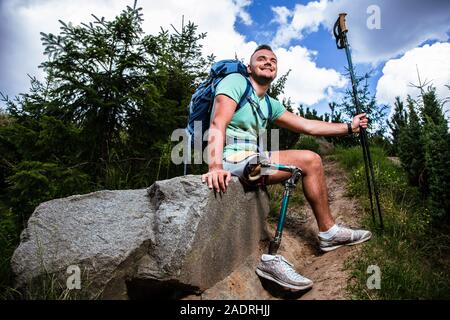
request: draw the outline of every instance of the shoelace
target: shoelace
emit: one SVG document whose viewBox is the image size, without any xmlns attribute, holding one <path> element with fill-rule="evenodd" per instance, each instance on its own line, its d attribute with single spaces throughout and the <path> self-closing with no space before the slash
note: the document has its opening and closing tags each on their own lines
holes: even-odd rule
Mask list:
<svg viewBox="0 0 450 320">
<path fill-rule="evenodd" d="M 281 256 L 277 255 L 276 258 L 279 262 L 283 263 L 287 266 L 285 266 L 286 273 L 289 277 L 299 281 L 302 280 L 306 279 L 299 274 L 298 274 L 293 267 L 293 265 L 286 260 Z"/>
<path fill-rule="evenodd" d="M 360 234 L 359 230 L 355 229 L 351 227 L 349 227 L 340 223 L 338 223 L 338 225 L 341 230 L 341 231 L 346 233 L 349 232 L 350 234 L 350 240 L 353 240 L 359 236 Z"/>
</svg>

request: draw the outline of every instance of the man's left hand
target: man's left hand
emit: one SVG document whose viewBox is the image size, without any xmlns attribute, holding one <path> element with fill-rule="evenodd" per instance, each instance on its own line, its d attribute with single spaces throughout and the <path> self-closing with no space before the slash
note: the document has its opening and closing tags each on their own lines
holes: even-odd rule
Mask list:
<svg viewBox="0 0 450 320">
<path fill-rule="evenodd" d="M 367 128 L 368 124 L 368 118 L 366 117 L 366 113 L 363 113 L 356 115 L 353 119 L 351 124 L 353 133 L 357 133 L 360 131 L 360 127 L 365 128 Z"/>
</svg>

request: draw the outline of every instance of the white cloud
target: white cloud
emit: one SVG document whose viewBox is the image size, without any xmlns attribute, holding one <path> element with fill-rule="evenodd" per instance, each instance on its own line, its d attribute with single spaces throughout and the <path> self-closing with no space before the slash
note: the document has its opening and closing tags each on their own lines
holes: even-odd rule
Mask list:
<svg viewBox="0 0 450 320">
<path fill-rule="evenodd" d="M 161 25 L 167 30 L 172 23 L 175 27 L 181 26 L 181 20 L 183 15 L 185 21 L 192 21 L 199 26 L 199 32 L 207 32 L 207 36 L 202 42 L 204 55 L 213 53 L 220 59 L 234 57 L 236 53 L 241 57 L 249 56 L 256 46 L 256 42 L 246 42 L 245 37 L 237 32 L 234 27 L 237 17 L 238 17 L 246 24 L 252 24 L 251 18 L 245 10 L 245 7 L 251 3 L 246 0 L 221 0 L 215 1 L 213 6 L 209 0 L 189 0 L 185 1 L 173 0 L 166 0 L 163 2 L 158 2 L 158 5 L 151 5 L 148 1 L 142 2 L 143 11 L 145 20 L 143 26 L 145 32 L 151 34 L 159 32 Z"/>
<path fill-rule="evenodd" d="M 43 79 L 43 72 L 36 67 L 45 60 L 43 53 L 44 49 L 40 40 L 40 32 L 51 33 L 59 33 L 59 20 L 77 25 L 82 22 L 93 21 L 92 13 L 110 20 L 120 13 L 128 5 L 133 6 L 134 0 L 125 1 L 121 0 L 79 0 L 75 1 L 47 0 L 10 0 L 0 2 L 0 17 L 7 17 L 7 25 L 12 34 L 0 38 L 1 55 L 0 67 L 3 71 L 1 78 L 0 91 L 12 96 L 16 95 L 20 92 L 27 92 L 29 87 L 29 81 L 27 74 L 36 75 L 39 79 Z M 216 0 L 212 6 L 210 0 L 166 0 L 162 2 L 154 0 L 140 0 L 137 5 L 142 7 L 144 32 L 148 34 L 155 34 L 159 32 L 161 27 L 171 30 L 170 24 L 180 29 L 183 15 L 185 22 L 192 21 L 199 26 L 199 32 L 207 32 L 207 37 L 202 42 L 205 55 L 214 53 L 218 59 L 234 57 L 236 52 L 241 57 L 248 57 L 256 46 L 255 42 L 246 42 L 245 37 L 235 31 L 234 25 L 238 17 L 246 24 L 252 24 L 251 16 L 244 9 L 250 4 L 249 0 Z"/>
<path fill-rule="evenodd" d="M 75 24 L 93 20 L 92 12 L 109 19 L 120 13 L 125 7 L 124 2 L 100 0 L 93 4 L 86 0 L 81 0 L 76 2 L 49 0 L 44 1 L 32 0 L 13 0 L 1 2 L 1 17 L 8 17 L 6 22 L 10 30 L 8 37 L 1 37 L 0 67 L 3 71 L 0 90 L 12 96 L 22 92 L 27 92 L 29 87 L 29 80 L 27 74 L 43 79 L 43 72 L 36 67 L 46 59 L 43 53 L 44 49 L 41 43 L 40 32 L 49 33 L 58 33 L 60 26 L 58 19 Z"/>
<path fill-rule="evenodd" d="M 271 21 L 283 25 L 288 23 L 288 18 L 293 15 L 292 14 L 289 10 L 289 9 L 283 6 L 281 7 L 273 7 L 270 9 L 274 12 L 275 16 L 273 20 Z"/>
<path fill-rule="evenodd" d="M 442 99 L 450 95 L 448 88 L 444 86 L 450 84 L 450 43 L 436 43 L 432 45 L 425 45 L 422 47 L 413 49 L 407 52 L 401 58 L 389 60 L 385 65 L 382 71 L 383 74 L 377 83 L 376 96 L 378 103 L 393 105 L 396 96 L 400 96 L 404 101 L 409 93 L 415 99 L 420 92 L 417 88 L 410 86 L 411 83 L 417 85 L 419 81 L 416 66 L 417 66 L 420 76 L 422 82 L 426 81 L 431 81 L 436 90 L 438 96 Z"/>
<path fill-rule="evenodd" d="M 286 7 L 274 7 L 271 9 L 275 12 L 276 16 L 275 20 L 280 24 L 280 28 L 278 29 L 275 37 L 271 43 L 276 47 L 287 45 L 294 38 L 301 39 L 305 33 L 317 31 L 320 24 L 324 19 L 324 13 L 327 6 L 327 0 L 321 0 L 319 1 L 310 2 L 306 5 L 297 4 L 291 13 Z M 287 18 L 292 16 L 290 23 Z"/>
<path fill-rule="evenodd" d="M 308 105 L 312 105 L 317 103 L 324 99 L 331 99 L 335 94 L 333 88 L 342 88 L 347 84 L 347 80 L 340 74 L 336 70 L 323 68 L 318 67 L 314 61 L 314 56 L 318 53 L 309 51 L 305 48 L 298 46 L 294 46 L 287 50 L 283 48 L 279 48 L 275 50 L 279 63 L 279 76 L 285 73 L 291 68 L 291 72 L 287 80 L 285 89 L 286 97 L 291 97 L 293 102 Z"/>
<path fill-rule="evenodd" d="M 447 33 L 450 29 L 450 1 L 431 0 L 427 1 L 417 0 L 398 0 L 394 1 L 382 0 L 337 0 L 333 1 L 321 0 L 310 2 L 306 5 L 297 5 L 289 12 L 284 12 L 285 16 L 292 16 L 291 22 L 287 20 L 280 24 L 274 44 L 280 46 L 287 46 L 294 39 L 301 39 L 305 34 L 316 31 L 321 24 L 330 32 L 340 12 L 348 12 L 347 21 L 349 41 L 352 47 L 354 62 L 359 63 L 370 63 L 374 65 L 404 53 L 428 40 L 448 41 Z M 372 18 L 372 12 L 367 9 L 375 4 L 380 10 L 380 23 L 381 29 L 369 29 L 367 23 Z"/>
<path fill-rule="evenodd" d="M 246 26 L 252 25 L 253 22 L 250 15 L 243 9 L 251 4 L 251 0 L 234 0 L 234 2 L 238 8 L 238 13 L 237 15 L 242 21 Z"/>
</svg>

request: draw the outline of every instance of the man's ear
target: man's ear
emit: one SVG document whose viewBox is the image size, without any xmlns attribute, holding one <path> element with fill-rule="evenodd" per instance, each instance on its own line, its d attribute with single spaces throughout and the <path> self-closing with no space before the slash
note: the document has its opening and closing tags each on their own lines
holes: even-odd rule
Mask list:
<svg viewBox="0 0 450 320">
<path fill-rule="evenodd" d="M 251 73 L 250 65 L 247 65 L 247 70 L 248 74 L 252 74 Z"/>
</svg>

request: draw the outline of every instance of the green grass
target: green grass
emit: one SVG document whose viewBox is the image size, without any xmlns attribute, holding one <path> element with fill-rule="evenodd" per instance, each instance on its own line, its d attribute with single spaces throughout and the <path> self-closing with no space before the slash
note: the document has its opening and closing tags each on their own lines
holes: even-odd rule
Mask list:
<svg viewBox="0 0 450 320">
<path fill-rule="evenodd" d="M 81 289 L 68 289 L 67 285 L 65 281 L 67 276 L 65 273 L 59 274 L 54 273 L 50 274 L 44 272 L 43 274 L 27 283 L 26 287 L 18 289 L 11 287 L 4 287 L 1 295 L 0 296 L 0 300 L 78 300 L 99 299 L 102 292 L 97 290 L 97 293 L 91 295 L 89 292 L 91 285 L 86 273 L 82 273 Z"/>
<path fill-rule="evenodd" d="M 425 201 L 417 189 L 408 185 L 406 176 L 402 168 L 397 166 L 387 159 L 382 149 L 374 147 L 371 151 L 377 181 L 379 186 L 383 217 L 385 227 L 383 231 L 374 232 L 373 239 L 361 247 L 361 255 L 346 262 L 347 268 L 351 270 L 352 278 L 348 287 L 350 297 L 357 299 L 450 299 L 450 231 L 448 226 L 433 227 L 430 213 Z M 376 230 L 376 226 L 372 222 L 361 149 L 357 147 L 351 149 L 337 148 L 335 156 L 340 162 L 342 166 L 350 172 L 348 187 L 349 194 L 358 198 L 363 206 L 365 213 L 361 223 L 372 230 Z M 381 272 L 381 289 L 368 289 L 366 283 L 369 276 L 366 269 L 371 265 L 377 265 Z"/>
</svg>

